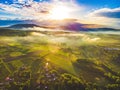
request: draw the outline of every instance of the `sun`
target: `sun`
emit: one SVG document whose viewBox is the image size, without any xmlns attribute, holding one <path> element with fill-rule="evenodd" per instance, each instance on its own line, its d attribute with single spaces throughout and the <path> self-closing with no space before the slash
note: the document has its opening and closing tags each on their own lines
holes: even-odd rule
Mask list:
<svg viewBox="0 0 120 90">
<path fill-rule="evenodd" d="M 53 19 L 58 20 L 62 20 L 70 17 L 69 11 L 70 11 L 68 7 L 64 6 L 55 6 L 57 7 L 53 7 L 50 11 L 50 18 Z"/>
</svg>

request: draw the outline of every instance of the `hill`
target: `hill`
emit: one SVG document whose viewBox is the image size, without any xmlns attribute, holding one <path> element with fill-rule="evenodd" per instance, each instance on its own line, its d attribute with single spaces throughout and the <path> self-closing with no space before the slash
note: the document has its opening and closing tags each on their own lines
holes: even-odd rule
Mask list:
<svg viewBox="0 0 120 90">
<path fill-rule="evenodd" d="M 87 25 L 89 24 L 83 24 L 75 22 L 67 22 L 63 24 L 54 25 L 56 24 L 48 24 L 47 22 L 47 26 L 44 22 L 44 24 L 42 23 L 38 25 L 36 24 L 17 24 L 9 26 L 8 28 L 19 29 L 21 29 L 26 28 L 24 29 L 36 27 L 40 28 L 53 29 L 53 30 L 58 29 L 62 30 L 75 31 L 86 31 L 84 32 L 89 31 L 119 31 L 119 29 L 110 28 L 104 27 L 97 25 L 91 24 Z"/>
<path fill-rule="evenodd" d="M 14 24 L 16 25 L 12 25 L 9 27 L 8 28 L 18 29 L 27 28 L 40 27 L 38 25 L 34 24 Z"/>
<path fill-rule="evenodd" d="M 2 29 L 1 27 L 0 32 L 0 84 L 0 88 L 1 90 L 5 89 L 10 90 L 18 90 L 22 89 L 23 90 L 80 90 L 78 89 L 85 90 L 92 90 L 96 89 L 101 90 L 119 90 L 120 86 L 120 71 L 119 73 L 120 67 L 119 61 L 120 51 L 120 39 L 119 35 L 105 34 L 92 34 L 84 32 L 71 32 L 67 33 L 61 32 L 63 33 L 41 31 L 37 31 L 31 30 L 33 31 L 18 30 Z"/>
</svg>

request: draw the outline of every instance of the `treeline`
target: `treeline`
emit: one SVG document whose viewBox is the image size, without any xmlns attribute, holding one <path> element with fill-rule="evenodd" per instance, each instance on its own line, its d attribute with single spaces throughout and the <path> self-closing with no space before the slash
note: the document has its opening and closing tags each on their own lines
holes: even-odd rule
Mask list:
<svg viewBox="0 0 120 90">
<path fill-rule="evenodd" d="M 0 28 L 0 36 L 12 36 L 10 37 L 17 36 L 27 36 L 31 34 L 31 31 L 26 31 L 22 30 L 24 31 L 20 30 L 14 30 L 6 28 Z"/>
</svg>

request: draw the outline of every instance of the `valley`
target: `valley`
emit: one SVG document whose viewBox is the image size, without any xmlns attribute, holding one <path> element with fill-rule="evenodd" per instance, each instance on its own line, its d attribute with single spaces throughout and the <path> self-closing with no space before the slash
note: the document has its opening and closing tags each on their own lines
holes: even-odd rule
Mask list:
<svg viewBox="0 0 120 90">
<path fill-rule="evenodd" d="M 82 32 L 66 31 L 62 30 L 56 31 L 46 30 L 48 31 L 32 30 L 12 30 L 5 28 L 0 28 L 0 90 L 56 90 L 119 90 L 120 88 L 120 39 L 119 34 L 106 34 L 96 33 Z"/>
</svg>

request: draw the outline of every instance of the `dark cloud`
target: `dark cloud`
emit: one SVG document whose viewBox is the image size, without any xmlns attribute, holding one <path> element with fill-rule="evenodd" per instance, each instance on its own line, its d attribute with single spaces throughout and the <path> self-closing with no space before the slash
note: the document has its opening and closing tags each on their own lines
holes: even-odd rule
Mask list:
<svg viewBox="0 0 120 90">
<path fill-rule="evenodd" d="M 104 9 L 100 9 L 93 12 L 92 14 L 95 16 L 105 17 L 110 18 L 120 18 L 120 8 L 111 9 L 107 8 L 102 8 Z"/>
<path fill-rule="evenodd" d="M 48 14 L 49 12 L 50 11 L 41 10 L 41 13 Z"/>
<path fill-rule="evenodd" d="M 107 12 L 97 13 L 101 16 L 102 16 L 110 18 L 120 18 L 120 11 L 116 12 Z"/>
</svg>

